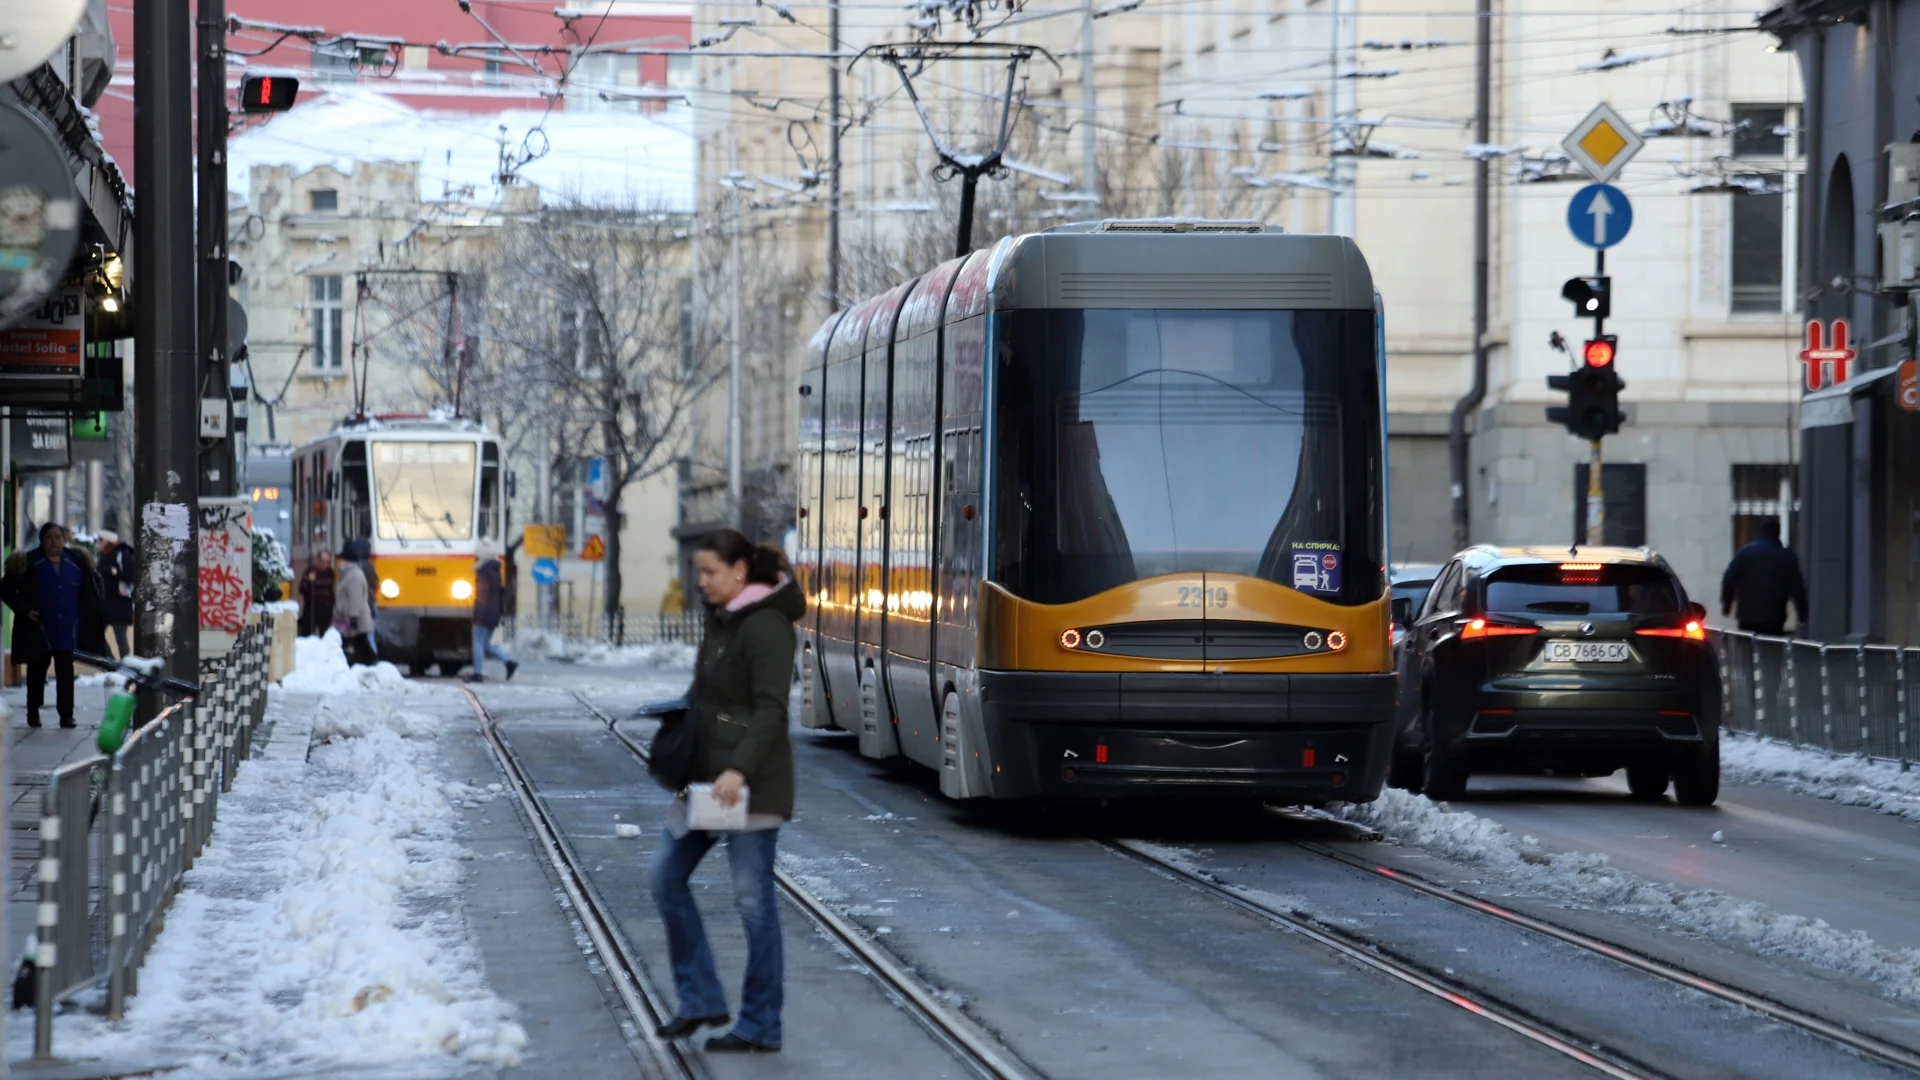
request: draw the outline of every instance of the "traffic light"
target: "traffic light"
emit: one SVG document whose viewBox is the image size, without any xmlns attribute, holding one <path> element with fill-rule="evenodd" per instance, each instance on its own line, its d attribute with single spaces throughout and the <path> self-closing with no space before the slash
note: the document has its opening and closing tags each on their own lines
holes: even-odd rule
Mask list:
<svg viewBox="0 0 1920 1080">
<path fill-rule="evenodd" d="M 243 78 L 241 90 L 241 103 L 243 111 L 250 114 L 283 112 L 293 108 L 299 89 L 299 81 L 296 77 L 281 75 L 249 75 Z"/>
<path fill-rule="evenodd" d="M 1571 278 L 1563 285 L 1562 296 L 1574 304 L 1577 316 L 1605 319 L 1610 315 L 1610 278 L 1605 276 Z"/>
<path fill-rule="evenodd" d="M 1626 386 L 1614 368 L 1617 340 L 1613 335 L 1605 335 L 1585 343 L 1582 365 L 1566 375 L 1548 376 L 1549 388 L 1568 393 L 1568 404 L 1564 407 L 1551 407 L 1546 410 L 1549 421 L 1563 424 L 1572 435 L 1592 441 L 1617 432 L 1625 418 L 1619 407 L 1618 394 Z"/>
</svg>

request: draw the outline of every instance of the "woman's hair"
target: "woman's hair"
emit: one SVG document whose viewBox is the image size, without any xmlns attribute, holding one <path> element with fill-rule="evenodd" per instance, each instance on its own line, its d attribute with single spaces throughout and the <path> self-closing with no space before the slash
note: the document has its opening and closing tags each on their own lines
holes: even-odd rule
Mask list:
<svg viewBox="0 0 1920 1080">
<path fill-rule="evenodd" d="M 792 575 L 792 568 L 785 554 L 780 548 L 770 545 L 755 545 L 740 532 L 730 529 L 722 529 L 705 537 L 697 546 L 695 550 L 709 552 L 728 565 L 746 562 L 748 581 L 774 586 Z"/>
</svg>

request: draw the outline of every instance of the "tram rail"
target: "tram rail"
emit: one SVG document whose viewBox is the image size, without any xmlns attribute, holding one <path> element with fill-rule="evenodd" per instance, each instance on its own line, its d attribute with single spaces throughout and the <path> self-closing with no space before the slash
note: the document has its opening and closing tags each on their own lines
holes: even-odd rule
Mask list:
<svg viewBox="0 0 1920 1080">
<path fill-rule="evenodd" d="M 1041 1080 L 1042 1075 L 1007 1049 L 963 1012 L 949 1004 L 901 962 L 801 884 L 793 875 L 776 866 L 775 877 L 779 891 L 825 934 L 853 954 L 882 991 L 966 1067 L 985 1080 Z M 620 728 L 614 717 L 577 690 L 573 695 L 581 705 L 607 725 L 608 730 L 641 764 L 647 762 L 648 749 Z"/>
</svg>

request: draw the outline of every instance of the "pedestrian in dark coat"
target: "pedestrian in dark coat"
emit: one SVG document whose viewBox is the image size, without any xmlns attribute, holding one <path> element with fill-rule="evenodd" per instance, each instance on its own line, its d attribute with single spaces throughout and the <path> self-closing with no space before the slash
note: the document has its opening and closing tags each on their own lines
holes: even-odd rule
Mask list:
<svg viewBox="0 0 1920 1080">
<path fill-rule="evenodd" d="M 337 616 L 345 622 L 342 634 L 342 646 L 350 665 L 372 666 L 378 658 L 373 645 L 374 619 L 371 598 L 372 592 L 369 578 L 357 556 L 359 551 L 352 543 L 341 553 L 341 572 L 337 592 Z"/>
<path fill-rule="evenodd" d="M 805 602 L 783 553 L 773 547 L 755 547 L 740 533 L 725 529 L 700 543 L 695 555 L 700 587 L 708 603 L 707 627 L 689 696 L 697 726 L 693 783 L 711 783 L 716 801 L 731 808 L 747 797 L 745 829 L 727 832 L 690 829 L 685 796 L 675 799 L 649 874 L 650 886 L 667 932 L 678 1004 L 676 1018 L 658 1028 L 662 1038 L 677 1038 L 729 1022 L 726 998 L 688 881 L 703 857 L 721 838 L 727 841 L 735 904 L 745 927 L 749 954 L 739 1016 L 729 1033 L 706 1040 L 708 1052 L 774 1051 L 782 1043 L 783 957 L 773 873 L 778 830 L 793 814 L 795 781 L 787 711 L 796 642 L 794 623 L 805 613 Z"/>
<path fill-rule="evenodd" d="M 138 572 L 137 552 L 131 546 L 121 543 L 115 532 L 104 530 L 100 533 L 101 557 L 99 567 L 105 601 L 105 621 L 119 656 L 126 657 L 132 653 L 132 628 L 135 618 L 135 588 Z"/>
<path fill-rule="evenodd" d="M 519 665 L 500 647 L 492 643 L 492 638 L 502 619 L 506 595 L 500 559 L 489 544 L 481 543 L 476 549 L 474 605 L 472 623 L 472 672 L 466 681 L 473 682 L 484 681 L 484 662 L 488 654 L 503 662 L 506 679 L 511 680 Z"/>
<path fill-rule="evenodd" d="M 40 547 L 26 556 L 17 573 L 10 571 L 0 585 L 0 598 L 16 613 L 13 653 L 27 665 L 27 707 L 29 727 L 41 727 L 40 711 L 44 704 L 45 680 L 51 666 L 56 680 L 56 707 L 62 728 L 76 727 L 74 712 L 74 651 L 105 652 L 104 606 L 99 576 L 83 553 L 67 547 L 66 529 L 50 522 L 42 527 Z"/>
<path fill-rule="evenodd" d="M 1721 601 L 1722 615 L 1733 615 L 1736 610 L 1739 630 L 1778 636 L 1784 632 L 1788 604 L 1792 603 L 1798 625 L 1806 625 L 1808 603 L 1804 581 L 1795 555 L 1780 543 L 1780 526 L 1777 519 L 1769 517 L 1760 520 L 1760 536 L 1736 552 L 1723 575 Z"/>
<path fill-rule="evenodd" d="M 314 555 L 296 587 L 301 607 L 298 623 L 298 630 L 301 636 L 324 636 L 333 625 L 335 609 L 335 589 L 337 578 L 331 553 L 323 550 Z"/>
</svg>

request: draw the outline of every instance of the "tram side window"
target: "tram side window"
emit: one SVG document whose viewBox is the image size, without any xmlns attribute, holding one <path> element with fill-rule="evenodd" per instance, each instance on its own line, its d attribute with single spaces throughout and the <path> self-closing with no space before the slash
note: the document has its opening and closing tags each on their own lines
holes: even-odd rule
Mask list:
<svg viewBox="0 0 1920 1080">
<path fill-rule="evenodd" d="M 340 499 L 342 504 L 340 542 L 370 538 L 372 534 L 371 499 L 366 447 L 365 442 L 355 441 L 346 443 L 341 454 L 342 488 Z"/>
<path fill-rule="evenodd" d="M 498 539 L 502 534 L 500 517 L 502 504 L 500 497 L 500 458 L 498 445 L 487 443 L 483 449 L 483 463 L 480 493 L 480 536 Z"/>
</svg>

